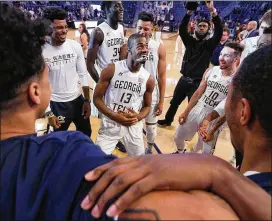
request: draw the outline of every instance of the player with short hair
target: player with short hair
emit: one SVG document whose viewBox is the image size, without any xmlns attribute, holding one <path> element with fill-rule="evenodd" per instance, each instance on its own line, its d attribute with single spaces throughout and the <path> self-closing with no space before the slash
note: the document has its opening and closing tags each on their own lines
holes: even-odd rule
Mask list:
<svg viewBox="0 0 272 221">
<path fill-rule="evenodd" d="M 228 91 L 228 86 L 230 83 L 233 75 L 236 70 L 237 64 L 239 62 L 240 56 L 243 50 L 239 43 L 227 43 L 221 52 L 219 59 L 220 65 L 212 67 L 211 69 L 207 69 L 203 76 L 202 80 L 199 87 L 193 95 L 189 103 L 184 112 L 180 115 L 179 120 L 180 125 L 177 130 L 174 138 L 177 148 L 179 152 L 183 151 L 185 146 L 185 140 L 191 140 L 198 129 L 199 125 L 202 121 L 206 115 L 213 111 L 213 110 L 222 100 L 226 98 Z M 203 146 L 203 140 L 199 137 L 198 141 L 194 148 L 194 151 L 202 150 Z M 216 142 L 215 138 L 213 141 Z M 212 142 L 210 145 L 213 146 Z"/>
<path fill-rule="evenodd" d="M 51 21 L 52 34 L 47 43 L 43 47 L 43 56 L 47 65 L 49 68 L 49 74 L 52 91 L 50 102 L 50 106 L 47 110 L 46 115 L 50 115 L 50 108 L 59 121 L 60 125 L 58 128 L 53 124 L 55 131 L 68 130 L 68 129 L 72 121 L 75 125 L 77 130 L 82 132 L 88 136 L 91 137 L 90 112 L 89 78 L 89 77 L 86 67 L 84 55 L 80 44 L 76 41 L 67 38 L 68 28 L 66 21 L 66 17 L 67 15 L 65 11 L 57 8 L 51 8 L 46 14 L 45 18 Z M 79 86 L 79 82 L 82 87 L 84 98 Z"/>
<path fill-rule="evenodd" d="M 146 125 L 146 133 L 147 141 L 148 147 L 147 145 L 146 153 L 152 153 L 152 149 L 155 142 L 155 138 L 157 134 L 157 126 L 158 116 L 161 115 L 163 108 L 165 91 L 166 83 L 166 50 L 164 45 L 161 41 L 157 41 L 151 38 L 152 34 L 153 24 L 153 15 L 149 13 L 145 12 L 141 12 L 138 16 L 137 29 L 136 31 L 146 37 L 148 44 L 148 58 L 144 65 L 144 67 L 153 77 L 155 81 L 155 86 L 154 90 L 152 94 L 152 98 L 151 109 L 148 115 L 145 119 Z"/>
<path fill-rule="evenodd" d="M 148 54 L 148 44 L 145 37 L 137 33 L 130 36 L 128 40 L 128 54 L 127 59 L 108 65 L 102 72 L 94 93 L 94 103 L 98 109 L 102 114 L 101 127 L 99 130 L 96 144 L 99 145 L 106 154 L 111 154 L 113 151 L 118 141 L 122 138 L 129 156 L 144 155 L 143 128 L 142 120 L 147 116 L 150 110 L 153 88 L 154 90 L 154 78 L 143 68 L 142 64 L 146 61 Z"/>
</svg>

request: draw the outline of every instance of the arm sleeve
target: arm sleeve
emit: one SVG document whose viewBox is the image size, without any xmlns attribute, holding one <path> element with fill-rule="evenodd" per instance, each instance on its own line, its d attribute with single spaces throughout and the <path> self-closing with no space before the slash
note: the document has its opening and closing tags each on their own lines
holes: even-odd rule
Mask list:
<svg viewBox="0 0 272 221">
<path fill-rule="evenodd" d="M 79 80 L 81 84 L 81 86 L 89 86 L 89 75 L 87 69 L 85 60 L 83 51 L 79 43 L 75 41 L 74 42 L 74 46 L 77 56 L 76 67 L 77 73 L 79 77 Z"/>
<path fill-rule="evenodd" d="M 214 111 L 216 111 L 220 116 L 221 117 L 225 115 L 225 109 L 224 111 L 226 100 L 226 98 L 220 102 L 214 109 Z"/>
<path fill-rule="evenodd" d="M 213 37 L 208 40 L 208 45 L 211 51 L 213 52 L 216 47 L 217 47 L 220 42 L 223 32 L 223 28 L 221 19 L 218 15 L 214 17 L 213 16 L 212 20 L 214 24 L 214 32 Z"/>
<path fill-rule="evenodd" d="M 186 14 L 183 18 L 179 27 L 179 34 L 185 46 L 186 47 L 194 41 L 193 37 L 189 35 L 188 30 L 188 25 L 190 18 L 190 14 L 189 16 L 186 12 Z"/>
</svg>

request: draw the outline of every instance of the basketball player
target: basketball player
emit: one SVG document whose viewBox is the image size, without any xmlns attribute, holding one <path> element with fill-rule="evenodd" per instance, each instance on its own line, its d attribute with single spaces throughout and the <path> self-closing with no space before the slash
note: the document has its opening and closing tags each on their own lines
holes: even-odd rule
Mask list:
<svg viewBox="0 0 272 221">
<path fill-rule="evenodd" d="M 151 38 L 152 34 L 153 24 L 153 15 L 149 13 L 145 12 L 141 12 L 138 16 L 137 28 L 137 32 L 145 36 L 148 43 L 148 58 L 143 67 L 152 75 L 155 80 L 155 87 L 152 96 L 151 110 L 145 120 L 146 122 L 146 132 L 148 147 L 147 145 L 146 153 L 152 153 L 152 148 L 154 144 L 157 131 L 157 124 L 158 116 L 162 114 L 164 100 L 166 81 L 166 49 L 161 41 L 157 41 Z"/>
<path fill-rule="evenodd" d="M 198 129 L 199 124 L 200 124 L 206 115 L 213 111 L 214 108 L 227 96 L 228 90 L 228 86 L 235 71 L 241 55 L 243 48 L 237 43 L 227 43 L 223 49 L 220 54 L 219 61 L 220 66 L 215 66 L 204 73 L 203 78 L 197 91 L 193 94 L 192 98 L 189 103 L 184 112 L 180 115 L 179 120 L 180 125 L 177 130 L 174 138 L 178 151 L 180 152 L 184 150 L 185 140 L 191 140 Z M 202 150 L 203 146 L 203 140 L 199 137 L 198 141 L 195 147 L 194 146 L 194 151 Z"/>
<path fill-rule="evenodd" d="M 258 40 L 263 33 L 264 29 L 264 28 L 271 27 L 272 25 L 272 11 L 270 10 L 264 14 L 260 20 L 259 24 L 259 35 L 254 37 L 249 38 L 245 38 L 242 42 L 241 40 L 241 45 L 243 45 L 245 49 L 244 50 L 241 57 L 241 62 L 242 62 L 244 58 L 257 49 L 257 44 Z"/>
<path fill-rule="evenodd" d="M 90 116 L 90 102 L 88 76 L 83 52 L 80 44 L 74 40 L 66 39 L 68 30 L 68 27 L 66 21 L 66 12 L 60 9 L 54 8 L 47 13 L 46 18 L 50 20 L 53 33 L 52 33 L 50 41 L 45 44 L 43 48 L 43 56 L 49 68 L 50 81 L 52 90 L 51 97 L 50 106 L 47 110 L 46 115 L 50 116 L 50 107 L 52 112 L 57 118 L 60 125 L 59 127 L 53 125 L 55 130 L 56 131 L 67 130 L 73 121 L 77 130 L 82 132 L 90 137 L 91 135 L 91 128 L 89 116 Z M 84 95 L 83 98 L 78 82 L 81 84 Z"/>
<path fill-rule="evenodd" d="M 154 90 L 154 78 L 143 68 L 142 64 L 146 61 L 148 54 L 148 44 L 146 38 L 137 33 L 130 36 L 128 40 L 128 54 L 127 59 L 108 65 L 102 72 L 94 93 L 94 103 L 98 109 L 103 114 L 101 122 L 101 125 L 96 142 L 106 154 L 111 154 L 115 148 L 118 141 L 122 138 L 129 156 L 135 156 L 144 154 L 143 127 L 141 120 L 147 116 L 150 110 L 153 88 Z"/>
<path fill-rule="evenodd" d="M 102 1 L 101 9 L 106 13 L 107 19 L 96 27 L 92 32 L 90 37 L 89 48 L 87 58 L 87 68 L 89 72 L 95 83 L 97 83 L 99 79 L 102 70 L 109 64 L 120 60 L 120 56 L 121 48 L 124 43 L 124 35 L 123 26 L 119 23 L 123 21 L 123 15 L 124 11 L 121 1 Z M 91 110 L 93 116 L 98 117 L 98 112 L 96 108 L 93 104 Z"/>
</svg>

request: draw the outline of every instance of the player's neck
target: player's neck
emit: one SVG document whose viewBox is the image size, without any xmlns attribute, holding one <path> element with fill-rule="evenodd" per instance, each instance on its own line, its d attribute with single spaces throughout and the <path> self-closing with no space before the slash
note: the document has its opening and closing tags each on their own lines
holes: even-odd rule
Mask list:
<svg viewBox="0 0 272 221">
<path fill-rule="evenodd" d="M 112 29 L 117 30 L 118 28 L 118 23 L 115 19 L 114 21 L 113 19 L 108 17 L 106 21 L 106 22 Z"/>
<path fill-rule="evenodd" d="M 126 62 L 128 68 L 132 73 L 136 73 L 140 70 L 141 66 L 141 64 L 140 63 L 134 64 L 133 60 L 129 59 L 127 59 Z"/>
<path fill-rule="evenodd" d="M 54 46 L 61 46 L 64 42 L 57 41 L 55 38 L 51 37 L 51 45 Z"/>
<path fill-rule="evenodd" d="M 36 118 L 32 116 L 33 112 L 30 111 L 28 112 L 24 110 L 19 111 L 21 112 L 11 113 L 13 112 L 5 113 L 1 113 L 1 117 L 0 122 L 1 120 L 0 140 L 8 139 L 9 138 L 13 137 L 26 135 L 35 133 L 35 124 Z"/>
<path fill-rule="evenodd" d="M 233 74 L 235 72 L 236 68 L 232 67 L 227 68 L 222 70 L 222 75 L 225 76 L 229 76 Z"/>
<path fill-rule="evenodd" d="M 272 155 L 271 150 L 271 144 L 266 144 L 263 140 L 259 139 L 255 136 L 253 136 L 251 140 L 250 138 L 244 145 L 244 153 L 243 160 L 240 171 L 242 173 L 244 173 L 248 171 L 267 172 L 271 172 L 272 161 L 271 156 Z"/>
</svg>

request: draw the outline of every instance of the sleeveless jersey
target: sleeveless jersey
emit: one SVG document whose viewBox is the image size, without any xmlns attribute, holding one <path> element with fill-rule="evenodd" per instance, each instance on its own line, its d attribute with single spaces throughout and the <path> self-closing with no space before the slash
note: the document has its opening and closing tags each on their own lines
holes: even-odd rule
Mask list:
<svg viewBox="0 0 272 221">
<path fill-rule="evenodd" d="M 154 78 L 155 82 L 155 85 L 157 85 L 158 81 L 158 62 L 159 60 L 158 51 L 160 44 L 161 43 L 152 39 L 150 39 L 148 45 L 148 60 L 145 62 L 144 67 Z"/>
<path fill-rule="evenodd" d="M 158 51 L 160 45 L 160 41 L 155 41 L 157 40 L 150 39 L 148 45 L 148 49 L 149 53 L 148 56 L 148 60 L 145 62 L 144 67 L 153 77 L 155 81 L 155 86 L 154 90 L 152 94 L 152 101 L 156 103 L 158 103 L 155 101 L 157 101 L 159 97 L 158 78 L 158 64 L 159 60 Z"/>
<path fill-rule="evenodd" d="M 119 24 L 117 30 L 112 29 L 105 21 L 98 26 L 102 31 L 104 35 L 104 39 L 100 47 L 99 48 L 97 55 L 97 59 L 96 61 L 97 65 L 101 70 L 105 68 L 108 64 L 113 63 L 117 61 L 119 61 L 120 55 L 120 50 L 122 46 L 124 43 L 124 35 L 123 26 Z"/>
<path fill-rule="evenodd" d="M 226 98 L 228 91 L 228 87 L 230 83 L 233 76 L 234 75 L 228 76 L 223 76 L 221 70 L 219 66 L 216 66 L 211 69 L 210 69 L 205 78 L 206 78 L 207 82 L 207 87 L 204 93 L 199 100 L 200 103 L 209 107 L 214 108 L 224 99 Z"/>
<path fill-rule="evenodd" d="M 111 79 L 109 87 L 107 89 L 105 96 L 105 105 L 110 109 L 115 112 L 121 111 L 125 111 L 129 108 L 131 108 L 135 111 L 138 112 L 142 106 L 143 101 L 144 97 L 143 97 L 146 90 L 146 85 L 150 75 L 142 66 L 137 73 L 133 73 L 127 68 L 126 60 L 122 60 L 114 63 L 115 65 L 115 72 L 113 78 Z"/>
</svg>

